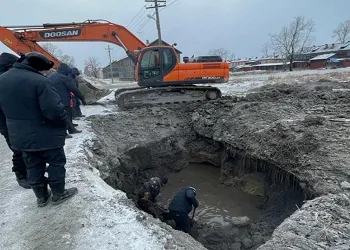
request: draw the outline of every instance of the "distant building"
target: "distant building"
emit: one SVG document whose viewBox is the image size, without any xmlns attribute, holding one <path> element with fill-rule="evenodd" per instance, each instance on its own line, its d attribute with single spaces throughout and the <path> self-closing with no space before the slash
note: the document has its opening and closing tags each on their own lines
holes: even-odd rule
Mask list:
<svg viewBox="0 0 350 250">
<path fill-rule="evenodd" d="M 317 46 L 307 47 L 302 50 L 300 54 L 296 56 L 295 60 L 300 61 L 309 61 L 309 60 L 321 55 L 332 54 L 334 54 L 334 58 L 344 59 L 349 58 L 350 58 L 350 41 L 346 42 L 348 43 L 338 43 L 326 44 Z"/>
<path fill-rule="evenodd" d="M 181 62 L 181 54 L 183 53 L 174 47 L 176 54 L 177 54 L 177 58 L 178 62 Z M 148 46 L 157 46 L 158 44 L 158 39 L 148 44 Z M 165 46 L 172 46 L 166 42 L 162 40 L 162 45 Z"/>
<path fill-rule="evenodd" d="M 345 43 L 337 43 L 327 44 L 316 46 L 308 47 L 302 50 L 302 52 L 298 55 L 294 58 L 298 61 L 310 61 L 310 69 L 315 69 L 329 67 L 350 67 L 350 41 L 349 41 Z"/>
<path fill-rule="evenodd" d="M 135 74 L 134 76 L 135 69 L 135 65 L 129 57 L 126 57 L 120 60 L 112 62 L 113 76 L 114 78 L 118 78 L 121 80 L 135 80 Z M 106 78 L 111 78 L 111 74 L 110 65 L 107 65 L 107 66 L 103 68 L 103 77 Z M 175 48 L 175 49 L 177 56 L 178 61 L 180 62 L 180 59 L 182 52 Z M 148 44 L 148 46 L 157 46 L 158 44 L 158 40 L 156 40 Z M 170 46 L 169 44 L 164 41 L 162 41 L 162 45 L 166 46 Z"/>
<path fill-rule="evenodd" d="M 133 62 L 129 57 L 126 57 L 122 59 L 117 61 L 112 62 L 113 76 L 113 78 L 118 78 L 122 80 L 134 80 L 135 78 L 134 73 L 135 69 L 135 65 Z M 103 74 L 104 78 L 111 78 L 111 76 L 110 65 L 107 65 L 107 66 L 103 68 Z"/>
<path fill-rule="evenodd" d="M 255 59 L 250 58 L 242 60 L 242 59 L 235 60 L 230 62 L 230 70 L 233 71 L 241 71 L 262 70 L 279 70 L 283 68 L 285 64 L 283 63 L 285 59 L 278 57 L 265 57 L 261 58 L 253 58 Z"/>
</svg>

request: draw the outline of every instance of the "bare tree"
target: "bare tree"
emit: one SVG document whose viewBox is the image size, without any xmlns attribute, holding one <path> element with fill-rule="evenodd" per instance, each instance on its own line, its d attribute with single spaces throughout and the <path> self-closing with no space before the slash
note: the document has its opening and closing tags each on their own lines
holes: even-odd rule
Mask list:
<svg viewBox="0 0 350 250">
<path fill-rule="evenodd" d="M 65 54 L 55 45 L 51 43 L 45 43 L 40 45 L 48 52 L 52 55 L 54 56 L 62 62 L 67 64 L 71 67 L 75 67 L 76 63 L 75 62 L 75 58 L 69 55 Z"/>
<path fill-rule="evenodd" d="M 313 40 L 312 34 L 315 30 L 315 26 L 313 21 L 311 19 L 307 20 L 305 17 L 299 16 L 300 17 L 295 17 L 293 21 L 287 26 L 283 27 L 279 33 L 274 34 L 270 34 L 271 40 L 271 44 L 274 51 L 283 56 L 289 60 L 289 70 L 292 71 L 293 69 L 293 63 L 296 55 L 300 53 L 305 47 L 309 47 Z"/>
<path fill-rule="evenodd" d="M 52 55 L 58 58 L 60 58 L 61 57 L 63 53 L 57 46 L 52 44 L 53 43 L 44 43 L 40 45 L 48 52 Z"/>
<path fill-rule="evenodd" d="M 71 56 L 65 54 L 60 57 L 61 62 L 65 63 L 72 68 L 75 67 L 76 63 L 75 62 L 75 58 Z"/>
<path fill-rule="evenodd" d="M 85 65 L 86 69 L 90 72 L 91 76 L 98 78 L 98 74 L 100 66 L 100 64 L 97 58 L 95 57 L 90 57 L 86 60 L 85 61 Z"/>
<path fill-rule="evenodd" d="M 339 24 L 339 26 L 335 29 L 333 31 L 333 38 L 336 38 L 337 41 L 341 43 L 345 43 L 348 41 L 350 41 L 350 20 L 348 20 L 344 22 Z"/>
<path fill-rule="evenodd" d="M 220 48 L 216 49 L 213 49 L 208 52 L 208 55 L 213 56 L 221 56 L 222 59 L 226 61 L 230 61 L 234 60 L 235 56 L 235 54 L 229 50 L 224 48 Z"/>
<path fill-rule="evenodd" d="M 261 50 L 263 57 L 265 57 L 265 58 L 269 57 L 270 51 L 271 51 L 271 47 L 270 43 L 266 42 L 263 46 Z"/>
</svg>

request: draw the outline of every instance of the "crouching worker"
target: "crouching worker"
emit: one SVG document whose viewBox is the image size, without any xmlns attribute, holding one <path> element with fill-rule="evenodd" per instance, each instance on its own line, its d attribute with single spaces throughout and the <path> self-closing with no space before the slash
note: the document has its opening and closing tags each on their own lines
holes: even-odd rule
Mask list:
<svg viewBox="0 0 350 250">
<path fill-rule="evenodd" d="M 48 188 L 49 184 L 53 194 L 52 201 L 54 205 L 58 204 L 72 197 L 77 193 L 77 188 L 65 189 L 65 169 L 66 159 L 64 149 L 65 139 L 66 121 L 67 117 L 65 108 L 51 81 L 39 72 L 48 70 L 53 67 L 53 63 L 40 53 L 32 52 L 25 55 L 22 59 L 21 63 L 15 63 L 11 69 L 0 76 L 0 108 L 3 112 L 6 120 L 10 142 L 13 149 L 22 152 L 24 161 L 27 167 L 28 177 L 28 183 L 32 188 L 37 198 L 37 206 L 42 207 L 48 204 L 51 192 Z M 45 178 L 45 170 L 48 174 L 48 179 Z M 46 168 L 47 162 L 49 166 Z"/>
<path fill-rule="evenodd" d="M 143 184 L 141 188 L 138 193 L 138 197 L 137 204 L 142 210 L 150 214 L 155 218 L 159 218 L 161 214 L 159 213 L 160 208 L 156 203 L 156 197 L 159 195 L 161 187 L 163 187 L 168 181 L 169 180 L 165 177 L 160 178 L 158 177 L 152 177 L 150 180 Z"/>
<path fill-rule="evenodd" d="M 186 233 L 191 234 L 191 225 L 192 223 L 190 218 L 188 214 L 192 211 L 192 207 L 196 208 L 200 205 L 196 198 L 196 189 L 193 187 L 184 187 L 177 193 L 171 202 L 169 206 L 170 215 L 175 222 L 176 224 L 176 229 L 180 230 Z"/>
</svg>

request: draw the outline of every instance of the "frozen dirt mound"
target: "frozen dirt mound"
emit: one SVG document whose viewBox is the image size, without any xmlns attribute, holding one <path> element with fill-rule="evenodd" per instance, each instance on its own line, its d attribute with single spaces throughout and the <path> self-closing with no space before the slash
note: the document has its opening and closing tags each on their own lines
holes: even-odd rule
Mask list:
<svg viewBox="0 0 350 250">
<path fill-rule="evenodd" d="M 92 150 L 97 158 L 95 164 L 103 177 L 109 184 L 130 194 L 134 192 L 142 181 L 164 169 L 180 170 L 190 160 L 204 160 L 222 168 L 222 182 L 228 185 L 248 180 L 238 179 L 235 175 L 240 173 L 230 167 L 223 168 L 228 161 L 222 161 L 222 147 L 229 151 L 231 162 L 238 158 L 243 169 L 265 169 L 275 182 L 289 183 L 303 189 L 304 205 L 293 205 L 296 211 L 277 228 L 270 241 L 259 249 L 315 249 L 345 249 L 342 244 L 350 240 L 347 223 L 350 223 L 348 196 L 350 177 L 350 144 L 348 135 L 350 131 L 350 111 L 349 107 L 350 97 L 350 83 L 311 82 L 306 84 L 292 85 L 277 85 L 265 86 L 242 98 L 228 97 L 222 100 L 210 102 L 202 105 L 198 104 L 156 107 L 120 112 L 106 119 L 94 118 L 92 125 L 97 137 L 103 136 L 103 140 L 98 140 Z M 229 245 L 227 249 L 254 249 L 247 239 Z M 189 146 L 187 142 L 193 140 L 208 140 L 215 144 L 198 144 Z M 303 239 L 298 242 L 293 241 L 294 234 Z M 105 158 L 111 164 L 103 164 Z M 333 225 L 327 226 L 331 220 Z M 337 215 L 341 219 L 334 219 Z M 322 231 L 326 236 L 321 236 Z"/>
</svg>

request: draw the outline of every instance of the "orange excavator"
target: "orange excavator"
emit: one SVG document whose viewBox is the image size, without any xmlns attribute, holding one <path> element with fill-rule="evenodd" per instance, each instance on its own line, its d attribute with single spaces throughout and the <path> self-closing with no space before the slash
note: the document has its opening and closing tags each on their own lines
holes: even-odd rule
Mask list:
<svg viewBox="0 0 350 250">
<path fill-rule="evenodd" d="M 133 34 L 123 26 L 102 20 L 90 20 L 80 23 L 64 23 L 48 24 L 28 26 L 14 26 L 0 27 L 0 41 L 5 45 L 18 54 L 35 51 L 43 54 L 55 63 L 55 68 L 57 68 L 61 62 L 38 44 L 37 42 L 78 41 L 102 41 L 115 44 L 123 48 L 128 56 L 135 64 L 135 77 L 139 87 L 124 89 L 120 89 L 115 92 L 115 97 L 119 107 L 123 109 L 167 103 L 189 102 L 198 101 L 213 100 L 221 97 L 221 93 L 218 88 L 209 86 L 199 86 L 196 84 L 220 83 L 228 81 L 229 75 L 229 65 L 225 62 L 190 62 L 187 60 L 183 63 L 178 62 L 174 47 L 170 46 L 147 46 Z"/>
</svg>

